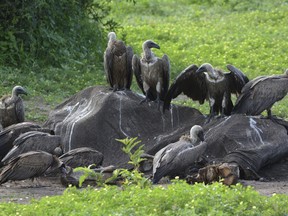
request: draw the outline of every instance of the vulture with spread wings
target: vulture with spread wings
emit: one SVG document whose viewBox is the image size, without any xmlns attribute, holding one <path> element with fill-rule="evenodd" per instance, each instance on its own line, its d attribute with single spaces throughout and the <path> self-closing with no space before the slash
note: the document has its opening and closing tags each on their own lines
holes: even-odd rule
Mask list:
<svg viewBox="0 0 288 216">
<path fill-rule="evenodd" d="M 152 101 L 156 100 L 159 106 L 160 100 L 163 101 L 167 93 L 169 87 L 170 73 L 170 64 L 168 56 L 165 53 L 162 58 L 157 58 L 150 48 L 155 48 L 160 49 L 160 46 L 151 40 L 148 40 L 143 43 L 142 47 L 143 49 L 142 58 L 140 59 L 135 55 L 133 56 L 132 63 L 132 69 L 136 78 L 137 83 L 139 87 L 142 91 L 145 96 L 145 101 Z"/>
<path fill-rule="evenodd" d="M 192 99 L 192 100 L 199 101 L 200 104 L 203 104 L 205 100 L 209 100 L 210 109 L 210 113 L 209 118 L 221 113 L 221 115 L 230 115 L 233 108 L 233 104 L 231 100 L 231 93 L 240 94 L 243 86 L 249 81 L 247 77 L 238 69 L 231 65 L 227 65 L 227 67 L 230 72 L 223 72 L 217 69 L 214 69 L 211 64 L 205 63 L 198 68 L 197 66 L 193 64 L 188 67 L 178 75 L 176 79 L 170 87 L 166 97 L 164 101 L 163 111 L 170 108 L 170 104 L 172 99 L 176 98 L 179 94 L 183 93 Z"/>
</svg>

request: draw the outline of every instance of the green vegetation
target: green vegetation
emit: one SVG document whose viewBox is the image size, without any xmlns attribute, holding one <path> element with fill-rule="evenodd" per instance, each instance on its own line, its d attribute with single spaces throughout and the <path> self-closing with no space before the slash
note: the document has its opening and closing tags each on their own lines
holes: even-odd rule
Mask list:
<svg viewBox="0 0 288 216">
<path fill-rule="evenodd" d="M 30 2 L 16 1 L 12 4 L 5 3 L 1 4 L 0 30 L 4 33 L 0 35 L 0 79 L 2 83 L 0 90 L 3 94 L 9 93 L 14 85 L 19 84 L 27 88 L 30 94 L 24 98 L 28 103 L 27 111 L 28 119 L 36 121 L 44 121 L 47 115 L 41 114 L 41 110 L 33 107 L 34 103 L 29 103 L 40 97 L 47 104 L 52 108 L 73 94 L 89 86 L 106 84 L 102 59 L 107 40 L 107 32 L 111 30 L 116 31 L 118 37 L 133 47 L 135 53 L 140 55 L 142 43 L 149 38 L 161 45 L 161 50 L 154 50 L 157 55 L 168 54 L 171 64 L 171 82 L 185 68 L 191 64 L 199 65 L 205 62 L 209 62 L 214 66 L 225 70 L 226 64 L 230 63 L 241 69 L 251 79 L 259 75 L 280 74 L 286 69 L 288 57 L 286 53 L 288 46 L 286 39 L 288 31 L 287 21 L 288 0 L 268 1 L 254 0 L 250 1 L 220 0 L 191 1 L 185 0 L 176 1 L 162 0 L 151 1 L 147 0 L 131 1 L 118 0 L 114 1 L 97 0 L 71 1 L 54 1 L 40 0 Z M 288 101 L 287 97 L 271 110 L 278 116 L 287 118 L 288 108 Z M 189 101 L 177 101 L 178 104 L 193 106 L 206 114 L 209 108 L 205 105 L 200 106 L 195 102 Z M 131 89 L 139 91 L 135 81 Z"/>
<path fill-rule="evenodd" d="M 113 15 L 120 20 L 124 20 L 123 27 L 118 32 L 119 37 L 125 39 L 126 43 L 131 45 L 136 53 L 140 56 L 142 43 L 149 38 L 160 44 L 161 50 L 153 50 L 158 56 L 162 56 L 165 52 L 169 56 L 171 63 L 171 80 L 174 80 L 179 73 L 190 64 L 200 65 L 205 62 L 209 62 L 214 66 L 221 69 L 226 70 L 226 64 L 232 64 L 239 68 L 251 79 L 261 75 L 274 74 L 282 74 L 288 66 L 287 65 L 288 58 L 286 51 L 288 48 L 287 40 L 288 26 L 284 23 L 288 23 L 288 18 L 286 15 L 288 8 L 288 1 L 283 0 L 269 1 L 248 0 L 242 1 L 226 0 L 186 1 L 155 0 L 157 1 L 142 0 L 137 2 L 134 6 L 124 1 L 117 3 L 117 8 L 114 8 Z M 288 108 L 288 97 L 286 98 L 271 109 L 276 115 L 287 118 Z M 189 105 L 199 109 L 204 113 L 208 113 L 208 106 L 200 106 L 196 103 L 190 100 L 177 102 L 178 104 Z"/>
<path fill-rule="evenodd" d="M 133 185 L 124 188 L 125 189 L 114 186 L 109 186 L 98 189 L 92 188 L 88 188 L 84 190 L 78 190 L 75 188 L 68 188 L 62 196 L 46 197 L 38 201 L 34 201 L 28 205 L 24 205 L 12 203 L 4 204 L 0 204 L 0 215 L 96 215 L 274 215 L 286 215 L 288 212 L 287 202 L 288 200 L 287 196 L 279 195 L 275 195 L 271 197 L 262 196 L 250 187 L 244 187 L 239 184 L 235 186 L 228 187 L 219 183 L 215 183 L 211 185 L 198 184 L 194 185 L 189 185 L 181 181 L 175 181 L 171 184 L 166 186 L 157 186 L 150 188 L 141 189 L 141 187 Z"/>
</svg>

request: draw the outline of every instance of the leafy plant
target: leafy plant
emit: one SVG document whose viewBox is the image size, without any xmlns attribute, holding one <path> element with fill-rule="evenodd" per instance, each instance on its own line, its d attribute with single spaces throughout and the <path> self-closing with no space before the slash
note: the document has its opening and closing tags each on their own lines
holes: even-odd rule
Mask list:
<svg viewBox="0 0 288 216">
<path fill-rule="evenodd" d="M 98 173 L 94 171 L 90 168 L 90 166 L 94 166 L 92 165 L 91 165 L 88 167 L 78 167 L 74 169 L 73 168 L 73 172 L 83 172 L 83 175 L 80 176 L 79 181 L 79 187 L 83 187 L 82 186 L 84 182 L 87 178 L 91 178 L 95 180 L 98 186 L 103 186 L 104 182 L 102 173 Z"/>
<path fill-rule="evenodd" d="M 133 169 L 131 170 L 123 169 L 123 168 L 114 170 L 112 177 L 106 180 L 106 183 L 110 181 L 112 181 L 120 177 L 121 178 L 123 179 L 122 182 L 124 186 L 129 186 L 127 185 L 135 184 L 141 187 L 141 188 L 145 188 L 149 186 L 151 186 L 151 181 L 143 176 L 143 173 L 142 173 L 138 170 L 141 162 L 145 160 L 145 158 L 141 158 L 141 156 L 144 152 L 143 148 L 143 144 L 138 147 L 137 147 L 141 142 L 142 141 L 137 141 L 137 137 L 135 138 L 115 139 L 120 142 L 124 145 L 122 149 L 126 154 L 128 154 L 130 161 L 129 159 L 128 163 L 133 165 Z"/>
</svg>

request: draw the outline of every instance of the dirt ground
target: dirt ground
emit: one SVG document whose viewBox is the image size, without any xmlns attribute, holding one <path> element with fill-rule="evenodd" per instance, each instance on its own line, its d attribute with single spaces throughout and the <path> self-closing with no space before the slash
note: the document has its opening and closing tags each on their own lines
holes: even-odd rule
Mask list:
<svg viewBox="0 0 288 216">
<path fill-rule="evenodd" d="M 0 186 L 0 202 L 30 203 L 31 199 L 39 199 L 42 197 L 48 196 L 61 195 L 66 188 L 62 185 L 60 181 L 60 177 L 40 177 L 33 181 L 29 180 L 25 180 L 16 182 L 7 182 L 1 185 Z M 270 196 L 275 193 L 278 194 L 284 194 L 288 195 L 288 158 L 276 164 L 271 166 L 267 167 L 258 174 L 264 178 L 259 181 L 245 180 L 239 180 L 240 183 L 246 186 L 250 185 L 256 189 L 260 194 Z M 49 105 L 43 103 L 43 100 L 36 99 L 31 101 L 26 105 L 33 107 L 39 112 L 48 116 L 49 110 Z"/>
<path fill-rule="evenodd" d="M 66 188 L 62 185 L 60 181 L 60 177 L 40 177 L 33 181 L 31 180 L 26 180 L 15 182 L 7 182 L 0 186 L 0 202 L 5 202 L 26 203 L 30 203 L 32 199 L 39 199 L 42 197 L 48 196 L 61 195 Z M 239 180 L 239 182 L 245 186 L 251 186 L 262 195 L 270 196 L 274 194 L 283 194 L 288 195 L 288 160 L 282 160 L 281 162 L 269 167 L 259 173 L 265 178 L 256 181 L 254 180 Z"/>
</svg>

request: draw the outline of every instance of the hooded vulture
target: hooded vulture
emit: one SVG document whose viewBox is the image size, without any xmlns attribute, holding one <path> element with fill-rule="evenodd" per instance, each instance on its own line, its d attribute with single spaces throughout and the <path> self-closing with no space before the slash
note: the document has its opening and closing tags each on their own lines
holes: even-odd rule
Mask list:
<svg viewBox="0 0 288 216">
<path fill-rule="evenodd" d="M 206 149 L 208 143 L 204 142 L 204 133 L 202 127 L 198 125 L 194 125 L 190 131 L 190 137 L 184 136 L 180 137 L 179 141 L 172 143 L 161 149 L 155 154 L 153 162 L 153 184 L 157 183 L 162 177 L 167 176 L 172 177 L 178 175 L 183 175 L 186 169 L 199 159 Z"/>
<path fill-rule="evenodd" d="M 247 77 L 238 69 L 231 65 L 227 65 L 227 67 L 230 72 L 223 72 L 219 70 L 213 68 L 211 64 L 205 63 L 198 68 L 196 65 L 191 65 L 179 74 L 175 80 L 170 87 L 164 102 L 163 111 L 170 108 L 170 104 L 172 99 L 177 97 L 179 94 L 183 93 L 189 97 L 193 100 L 199 101 L 200 104 L 203 104 L 205 100 L 209 101 L 210 108 L 210 112 L 209 119 L 214 116 L 220 113 L 223 115 L 230 115 L 233 108 L 233 104 L 231 100 L 231 93 L 240 94 L 242 87 L 249 81 Z"/>
<path fill-rule="evenodd" d="M 0 174 L 0 184 L 2 184 L 10 180 L 19 180 L 32 179 L 36 177 L 41 176 L 48 168 L 53 169 L 60 168 L 65 165 L 55 156 L 49 153 L 42 151 L 29 151 L 31 152 L 24 153 L 13 159 L 5 166 Z"/>
<path fill-rule="evenodd" d="M 22 99 L 22 98 L 18 95 L 23 94 L 27 95 L 27 93 L 23 87 L 19 86 L 15 86 L 12 91 L 12 95 L 7 95 L 3 96 L 0 100 L 0 122 L 4 128 L 13 124 L 24 122 L 25 118 L 24 117 L 24 105 Z"/>
<path fill-rule="evenodd" d="M 232 113 L 235 114 L 260 115 L 263 111 L 267 110 L 268 118 L 272 118 L 271 109 L 274 103 L 282 99 L 287 95 L 288 91 L 288 68 L 284 74 L 280 75 L 262 76 L 256 78 L 247 83 L 243 88 L 241 93 L 236 102 Z"/>
<path fill-rule="evenodd" d="M 170 64 L 168 56 L 165 53 L 162 58 L 157 58 L 150 48 L 160 49 L 160 46 L 151 40 L 148 40 L 143 43 L 142 47 L 143 51 L 141 59 L 138 58 L 137 55 L 134 55 L 132 61 L 132 69 L 136 78 L 137 83 L 139 87 L 142 91 L 145 96 L 146 96 L 144 101 L 152 101 L 156 100 L 159 106 L 160 99 L 163 102 L 169 87 L 170 73 Z"/>
<path fill-rule="evenodd" d="M 124 42 L 116 39 L 116 35 L 113 31 L 108 34 L 108 44 L 106 49 L 104 53 L 104 68 L 107 80 L 113 90 L 114 91 L 128 89 L 129 91 L 133 77 L 131 61 L 132 63 L 133 51 L 130 46 L 125 46 Z"/>
</svg>

